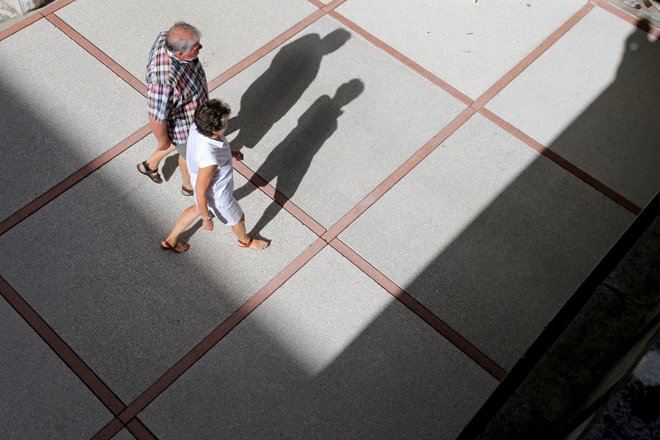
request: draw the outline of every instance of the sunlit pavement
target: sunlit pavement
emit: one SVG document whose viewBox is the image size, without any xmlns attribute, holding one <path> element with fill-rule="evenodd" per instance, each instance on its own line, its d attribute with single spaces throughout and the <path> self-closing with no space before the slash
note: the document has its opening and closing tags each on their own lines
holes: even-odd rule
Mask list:
<svg viewBox="0 0 660 440">
<path fill-rule="evenodd" d="M 0 354 L 0 437 L 4 439 L 218 439 L 456 438 L 565 302 L 660 189 L 660 147 L 653 121 L 660 121 L 659 33 L 604 1 L 421 1 L 201 0 L 184 7 L 180 1 L 57 1 L 0 33 L 0 135 L 2 143 L 0 214 Z M 190 200 L 179 193 L 181 182 L 174 157 L 164 162 L 165 183 L 157 186 L 134 169 L 156 146 L 149 130 L 143 77 L 147 53 L 156 35 L 181 19 L 202 30 L 202 59 L 213 97 L 226 100 L 233 108 L 230 139 L 246 156 L 235 168 L 236 192 L 252 232 L 273 241 L 263 253 L 238 248 L 229 228 L 208 232 L 196 225 L 186 236 L 191 249 L 183 255 L 160 251 L 159 244 Z"/>
</svg>

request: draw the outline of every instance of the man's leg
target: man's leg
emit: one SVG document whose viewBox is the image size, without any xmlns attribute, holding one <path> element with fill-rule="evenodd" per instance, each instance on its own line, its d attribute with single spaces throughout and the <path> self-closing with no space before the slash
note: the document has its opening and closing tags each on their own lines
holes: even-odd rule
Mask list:
<svg viewBox="0 0 660 440">
<path fill-rule="evenodd" d="M 193 188 L 190 180 L 190 176 L 186 162 L 186 154 L 187 146 L 185 142 L 181 143 L 177 143 L 175 146 L 176 150 L 179 154 L 178 161 L 179 168 L 182 176 L 182 193 L 184 189 L 188 190 L 183 195 L 193 195 L 192 192 Z"/>
<path fill-rule="evenodd" d="M 156 149 L 155 151 L 146 161 L 151 169 L 157 170 L 161 162 L 164 158 L 175 150 L 175 146 L 171 143 L 170 147 L 164 150 L 160 150 Z"/>
<path fill-rule="evenodd" d="M 181 171 L 182 177 L 183 186 L 188 189 L 189 189 L 193 190 L 188 169 L 185 158 L 183 158 L 183 156 L 179 154 L 178 162 L 180 171 Z"/>
</svg>

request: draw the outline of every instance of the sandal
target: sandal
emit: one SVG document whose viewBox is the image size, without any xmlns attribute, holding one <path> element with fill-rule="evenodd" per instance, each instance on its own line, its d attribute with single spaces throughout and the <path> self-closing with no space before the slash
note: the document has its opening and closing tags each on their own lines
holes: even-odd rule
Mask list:
<svg viewBox="0 0 660 440">
<path fill-rule="evenodd" d="M 178 253 L 182 253 L 186 252 L 189 248 L 189 244 L 180 242 L 178 242 L 173 246 L 168 242 L 165 240 L 163 240 L 160 245 L 160 248 L 165 251 L 172 251 Z M 178 245 L 182 245 L 184 249 L 177 248 Z"/>
<path fill-rule="evenodd" d="M 242 248 L 250 248 L 256 250 L 264 250 L 269 247 L 270 243 L 265 241 L 265 243 L 264 247 L 260 249 L 258 248 L 252 248 L 251 246 L 254 240 L 253 236 L 248 238 L 250 239 L 246 242 L 244 242 L 239 239 L 237 240 L 238 242 L 238 246 Z"/>
<path fill-rule="evenodd" d="M 149 165 L 146 160 L 137 165 L 138 171 L 142 174 L 148 176 L 153 182 L 158 184 L 162 183 L 162 179 L 157 169 L 152 169 Z"/>
<path fill-rule="evenodd" d="M 184 186 L 182 186 L 181 189 L 181 193 L 185 196 L 193 196 L 194 194 L 194 190 L 192 189 L 187 188 Z"/>
</svg>

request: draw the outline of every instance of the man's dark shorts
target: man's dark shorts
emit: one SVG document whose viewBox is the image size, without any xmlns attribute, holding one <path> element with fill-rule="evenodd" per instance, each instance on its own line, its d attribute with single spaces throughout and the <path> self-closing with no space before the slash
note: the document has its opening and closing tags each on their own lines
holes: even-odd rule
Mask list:
<svg viewBox="0 0 660 440">
<path fill-rule="evenodd" d="M 186 143 L 175 143 L 176 150 L 183 159 L 186 159 Z"/>
</svg>

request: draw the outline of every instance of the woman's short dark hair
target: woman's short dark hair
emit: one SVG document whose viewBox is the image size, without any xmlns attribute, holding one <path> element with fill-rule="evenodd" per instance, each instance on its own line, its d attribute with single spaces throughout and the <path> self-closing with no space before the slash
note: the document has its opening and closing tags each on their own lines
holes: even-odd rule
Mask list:
<svg viewBox="0 0 660 440">
<path fill-rule="evenodd" d="M 227 127 L 228 122 L 231 109 L 228 104 L 218 99 L 211 99 L 206 101 L 196 109 L 194 116 L 194 121 L 197 127 L 197 131 L 204 136 L 211 137 L 214 133 Z"/>
</svg>

